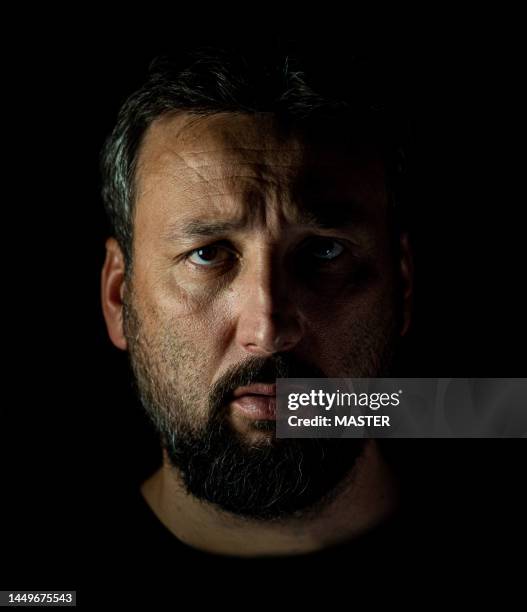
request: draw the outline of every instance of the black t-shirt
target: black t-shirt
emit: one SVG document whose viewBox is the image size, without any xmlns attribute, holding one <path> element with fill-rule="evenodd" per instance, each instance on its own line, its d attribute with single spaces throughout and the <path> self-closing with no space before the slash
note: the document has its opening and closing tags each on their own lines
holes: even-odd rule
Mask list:
<svg viewBox="0 0 527 612">
<path fill-rule="evenodd" d="M 103 609 L 108 605 L 126 604 L 137 609 L 196 609 L 202 605 L 252 608 L 257 604 L 275 608 L 286 602 L 297 606 L 317 604 L 327 606 L 330 602 L 346 600 L 350 603 L 366 598 L 371 603 L 393 598 L 421 602 L 425 608 L 438 598 L 459 588 L 481 594 L 497 587 L 512 590 L 519 584 L 524 542 L 518 520 L 507 521 L 512 509 L 499 496 L 493 505 L 478 496 L 473 501 L 458 488 L 432 496 L 418 487 L 411 488 L 415 495 L 404 497 L 398 512 L 382 524 L 360 537 L 313 554 L 249 559 L 214 555 L 199 551 L 178 540 L 158 519 L 143 498 L 137 484 L 99 484 L 86 492 L 86 503 L 76 512 L 63 512 L 62 518 L 70 517 L 70 525 L 39 524 L 39 531 L 48 530 L 47 546 L 28 547 L 19 552 L 19 562 L 12 573 L 25 579 L 8 581 L 10 588 L 76 588 L 78 607 L 91 610 Z"/>
<path fill-rule="evenodd" d="M 26 496 L 11 496 L 13 510 L 3 523 L 0 545 L 3 561 L 0 580 L 6 588 L 55 590 L 77 589 L 78 607 L 97 611 L 112 602 L 144 603 L 143 609 L 167 609 L 167 602 L 180 602 L 188 595 L 197 602 L 232 603 L 234 598 L 278 605 L 277 594 L 294 602 L 312 603 L 312 599 L 345 596 L 354 601 L 357 591 L 366 592 L 370 600 L 403 593 L 408 600 L 415 600 L 417 590 L 428 592 L 421 604 L 426 608 L 442 593 L 450 593 L 458 586 L 482 594 L 499 587 L 505 594 L 524 585 L 526 517 L 521 452 L 511 453 L 511 444 L 491 445 L 469 444 L 462 440 L 456 445 L 434 444 L 424 439 L 421 444 L 404 445 L 411 454 L 409 466 L 417 475 L 403 482 L 401 509 L 391 519 L 361 537 L 311 555 L 258 559 L 236 559 L 199 552 L 179 541 L 160 522 L 143 499 L 139 489 L 140 477 L 128 478 L 116 468 L 81 480 L 79 500 L 71 495 L 72 483 L 40 490 L 25 486 Z M 439 455 L 438 470 L 425 458 L 427 448 Z"/>
<path fill-rule="evenodd" d="M 250 597 L 271 603 L 279 591 L 281 598 L 287 593 L 297 602 L 303 599 L 308 603 L 311 599 L 329 591 L 335 596 L 359 588 L 373 589 L 369 596 L 376 597 L 382 594 L 382 576 L 401 577 L 410 583 L 423 573 L 431 580 L 437 579 L 426 566 L 449 547 L 441 526 L 431 533 L 429 518 L 424 521 L 409 508 L 404 508 L 373 530 L 348 542 L 314 553 L 301 555 L 257 558 L 239 558 L 206 553 L 188 546 L 172 534 L 158 519 L 139 492 L 135 490 L 122 500 L 121 512 L 114 510 L 95 540 L 100 549 L 94 557 L 99 560 L 90 574 L 90 581 L 96 590 L 87 589 L 87 595 L 92 596 L 104 589 L 107 601 L 142 601 L 150 604 L 175 601 L 186 592 L 196 597 L 198 601 L 229 602 L 229 594 L 246 592 Z"/>
</svg>

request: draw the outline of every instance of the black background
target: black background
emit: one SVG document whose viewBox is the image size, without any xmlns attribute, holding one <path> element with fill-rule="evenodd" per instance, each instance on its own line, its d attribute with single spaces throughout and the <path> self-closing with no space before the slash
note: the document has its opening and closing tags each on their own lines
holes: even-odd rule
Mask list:
<svg viewBox="0 0 527 612">
<path fill-rule="evenodd" d="M 177 34 L 149 37 L 101 22 L 83 31 L 81 15 L 75 28 L 20 28 L 19 37 L 4 54 L 4 133 L 13 134 L 13 145 L 4 140 L 4 154 L 11 162 L 4 177 L 3 236 L 4 258 L 4 371 L 2 411 L 8 418 L 2 426 L 3 473 L 2 498 L 2 588 L 88 588 L 90 569 L 97 560 L 89 539 L 117 512 L 125 491 L 141 480 L 158 461 L 157 443 L 132 393 L 125 356 L 108 342 L 99 306 L 99 278 L 108 230 L 99 194 L 98 152 L 126 95 L 141 83 L 149 60 L 160 51 L 225 40 L 227 33 L 198 28 L 182 38 L 182 24 L 177 25 Z M 513 28 L 489 32 L 467 24 L 457 32 L 439 30 L 430 38 L 424 28 L 414 37 L 377 35 L 360 42 L 349 32 L 289 30 L 286 34 L 307 46 L 313 55 L 339 40 L 335 53 L 344 54 L 353 49 L 389 57 L 395 83 L 411 107 L 414 125 L 410 155 L 413 202 L 413 241 L 416 258 L 416 315 L 408 346 L 409 371 L 415 376 L 520 377 L 525 375 L 525 154 L 521 91 L 523 59 Z M 524 535 L 525 450 L 523 440 L 400 440 L 416 483 L 415 498 L 427 498 L 430 529 L 448 507 L 450 520 L 466 525 L 489 558 L 498 540 L 513 552 Z M 259 45 L 274 44 L 281 36 L 274 31 L 259 38 Z M 255 38 L 247 33 L 241 43 Z"/>
</svg>

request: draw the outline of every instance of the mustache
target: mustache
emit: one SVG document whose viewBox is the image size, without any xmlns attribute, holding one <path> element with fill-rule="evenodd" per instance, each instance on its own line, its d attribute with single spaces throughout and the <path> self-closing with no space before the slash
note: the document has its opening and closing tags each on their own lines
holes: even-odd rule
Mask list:
<svg viewBox="0 0 527 612">
<path fill-rule="evenodd" d="M 218 414 L 231 398 L 234 391 L 237 387 L 246 386 L 256 383 L 275 383 L 277 378 L 327 378 L 326 374 L 319 368 L 313 364 L 308 363 L 290 354 L 277 354 L 270 357 L 251 357 L 230 367 L 213 385 L 210 394 L 210 406 L 212 415 Z"/>
</svg>

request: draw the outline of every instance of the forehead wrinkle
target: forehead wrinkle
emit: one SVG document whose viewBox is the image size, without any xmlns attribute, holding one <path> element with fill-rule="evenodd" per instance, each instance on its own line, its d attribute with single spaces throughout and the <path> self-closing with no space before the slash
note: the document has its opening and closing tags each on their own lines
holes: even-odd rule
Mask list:
<svg viewBox="0 0 527 612">
<path fill-rule="evenodd" d="M 243 215 L 228 217 L 194 217 L 187 215 L 169 224 L 163 233 L 163 237 L 168 240 L 176 240 L 200 236 L 204 237 L 226 235 L 231 232 L 237 232 L 244 229 L 253 230 L 260 225 L 265 225 L 266 221 L 262 221 L 262 215 L 253 215 L 246 209 Z M 321 214 L 315 210 L 305 210 L 294 208 L 294 217 L 286 222 L 305 229 L 310 228 L 316 230 L 330 229 L 338 226 L 338 223 L 352 222 L 358 228 L 362 225 L 352 210 L 347 213 L 336 211 L 331 212 L 325 211 Z M 280 225 L 275 228 L 265 228 L 280 230 Z M 337 224 L 332 224 L 334 219 Z"/>
<path fill-rule="evenodd" d="M 276 228 L 284 221 L 294 222 L 307 219 L 292 201 L 290 193 L 286 193 L 281 196 L 271 195 L 259 189 L 249 188 L 226 193 L 212 194 L 205 194 L 196 198 L 185 198 L 185 204 L 199 202 L 203 205 L 197 210 L 186 206 L 180 218 L 170 223 L 163 233 L 168 239 L 174 239 L 184 235 L 210 235 L 215 230 L 219 233 L 244 229 L 253 229 L 257 227 Z M 221 205 L 219 199 L 226 204 Z"/>
<path fill-rule="evenodd" d="M 303 139 L 289 135 L 285 137 L 277 132 L 272 114 L 266 118 L 262 116 L 249 116 L 232 113 L 220 113 L 202 117 L 197 119 L 190 114 L 178 113 L 163 116 L 155 120 L 147 130 L 143 143 L 145 149 L 156 148 L 162 148 L 180 154 L 184 163 L 184 157 L 196 158 L 227 155 L 239 160 L 241 156 L 249 161 L 261 162 L 262 156 L 269 155 L 278 161 L 285 156 L 289 158 L 293 155 L 301 159 L 305 156 Z"/>
<path fill-rule="evenodd" d="M 227 183 L 232 180 L 259 181 L 259 188 L 268 189 L 275 182 L 275 188 L 282 188 L 283 183 L 292 183 L 305 167 L 305 153 L 302 142 L 280 139 L 265 129 L 261 135 L 263 146 L 239 146 L 239 142 L 247 140 L 244 130 L 230 124 L 232 115 L 223 118 L 211 117 L 200 126 L 206 128 L 204 133 L 191 117 L 166 117 L 151 125 L 146 134 L 142 154 L 139 159 L 137 174 L 140 178 L 137 192 L 145 195 L 159 187 L 156 177 L 166 181 L 180 192 L 187 193 L 198 185 L 207 186 L 210 195 L 218 192 L 218 182 Z M 245 122 L 249 121 L 250 132 L 255 131 L 260 132 L 262 127 L 252 119 L 244 118 Z M 188 130 L 187 136 L 182 136 L 183 128 L 191 126 L 196 129 Z M 252 173 L 235 171 L 243 166 L 245 170 L 253 169 Z M 207 124 L 217 129 L 219 120 L 219 129 L 207 130 Z M 203 146 L 203 140 L 209 141 L 211 146 Z M 218 159 L 209 159 L 217 154 Z M 230 119 L 225 126 L 224 119 Z M 184 176 L 180 175 L 185 168 Z M 247 145 L 255 145 L 249 141 Z"/>
<path fill-rule="evenodd" d="M 159 191 L 157 201 L 168 218 L 178 203 L 189 212 L 200 214 L 195 206 L 200 203 L 201 214 L 214 215 L 214 221 L 225 217 L 229 212 L 259 221 L 265 225 L 276 225 L 277 221 L 300 222 L 311 216 L 309 224 L 315 223 L 315 216 L 305 214 L 312 209 L 311 197 L 329 195 L 326 190 L 328 180 L 334 182 L 333 172 L 326 176 L 325 172 L 316 180 L 316 167 L 339 166 L 350 161 L 339 155 L 337 161 L 332 154 L 329 158 L 298 141 L 279 140 L 259 129 L 254 132 L 265 146 L 238 146 L 239 142 L 255 145 L 246 137 L 245 126 L 224 126 L 218 131 L 189 130 L 189 138 L 182 138 L 169 124 L 164 129 L 158 126 L 152 139 L 147 139 L 141 166 L 147 180 L 143 183 L 144 193 Z M 179 203 L 176 194 L 185 196 Z M 347 197 L 337 193 L 336 198 Z M 340 191 L 335 181 L 334 187 Z M 322 209 L 328 206 L 323 202 Z"/>
<path fill-rule="evenodd" d="M 171 240 L 192 236 L 216 236 L 246 229 L 252 230 L 258 227 L 279 231 L 290 225 L 306 229 L 323 230 L 355 226 L 357 229 L 364 226 L 364 219 L 360 209 L 355 201 L 324 203 L 306 202 L 306 206 L 299 206 L 298 202 L 288 199 L 289 205 L 284 211 L 279 205 L 273 211 L 275 215 L 269 215 L 270 209 L 268 201 L 262 201 L 262 205 L 251 206 L 252 202 L 246 199 L 240 201 L 235 204 L 234 214 L 226 214 L 226 210 L 213 205 L 205 214 L 197 214 L 193 211 L 170 223 L 163 233 L 164 238 Z"/>
<path fill-rule="evenodd" d="M 146 183 L 149 178 L 158 177 L 180 185 L 179 180 L 183 183 L 191 180 L 193 185 L 201 183 L 211 185 L 213 181 L 219 181 L 237 178 L 260 180 L 277 183 L 292 182 L 304 169 L 303 165 L 297 163 L 281 164 L 270 162 L 261 162 L 237 160 L 221 160 L 200 164 L 189 163 L 184 154 L 173 150 L 167 151 L 165 150 L 149 163 L 141 165 L 138 169 L 138 175 L 142 175 L 140 183 Z M 241 173 L 236 171 L 237 167 L 243 167 L 245 171 L 253 167 L 254 173 Z M 180 173 L 182 169 L 189 170 L 190 174 L 185 172 L 182 177 Z M 204 172 L 205 168 L 211 172 Z M 192 175 L 196 180 L 192 181 Z"/>
<path fill-rule="evenodd" d="M 205 180 L 207 180 L 203 175 L 202 169 L 210 169 L 213 175 L 215 170 L 220 174 L 219 178 L 224 175 L 225 169 L 234 169 L 241 166 L 245 167 L 254 168 L 254 177 L 267 176 L 277 176 L 276 168 L 280 170 L 288 169 L 287 177 L 298 174 L 304 167 L 305 163 L 301 160 L 294 160 L 288 163 L 283 163 L 285 161 L 275 154 L 281 152 L 279 149 L 270 151 L 275 155 L 272 159 L 262 161 L 261 149 L 257 151 L 261 154 L 256 159 L 248 159 L 247 153 L 250 149 L 242 148 L 238 149 L 244 153 L 243 157 L 238 156 L 228 157 L 225 154 L 227 150 L 223 149 L 216 150 L 220 155 L 215 159 L 209 152 L 203 159 L 204 163 L 197 163 L 188 159 L 189 155 L 188 151 L 179 152 L 174 150 L 172 151 L 175 156 L 182 161 L 185 167 Z"/>
<path fill-rule="evenodd" d="M 299 147 L 288 147 L 280 146 L 275 148 L 273 147 L 260 147 L 238 146 L 234 146 L 230 146 L 216 149 L 207 149 L 199 151 L 195 151 L 187 149 L 185 151 L 186 155 L 190 156 L 195 155 L 208 155 L 216 153 L 223 153 L 232 151 L 239 152 L 256 152 L 260 154 L 263 152 L 288 152 L 301 153 L 302 149 Z"/>
<path fill-rule="evenodd" d="M 360 216 L 358 203 L 350 198 L 322 198 L 316 183 L 309 181 L 309 188 L 306 192 L 306 182 L 288 182 L 284 185 L 274 181 L 249 175 L 230 175 L 207 181 L 204 184 L 210 187 L 215 183 L 214 190 L 208 189 L 196 195 L 196 184 L 189 185 L 179 184 L 177 189 L 184 199 L 179 202 L 184 210 L 196 204 L 201 204 L 200 209 L 207 216 L 202 220 L 217 223 L 229 218 L 233 230 L 257 225 L 278 227 L 282 222 L 320 229 L 327 229 L 349 224 L 350 219 L 358 223 Z M 181 229 L 182 225 L 173 225 L 162 233 L 173 239 L 176 235 L 184 233 Z M 226 186 L 230 181 L 234 181 L 232 187 L 225 190 L 217 190 L 219 180 Z M 240 188 L 240 178 L 247 184 Z M 177 182 L 176 177 L 170 176 L 172 182 Z"/>
<path fill-rule="evenodd" d="M 245 206 L 255 212 L 255 202 L 261 202 L 265 199 L 283 199 L 285 194 L 289 191 L 299 173 L 298 164 L 280 164 L 280 170 L 286 169 L 286 172 L 276 172 L 277 164 L 260 162 L 256 163 L 238 160 L 234 162 L 208 163 L 196 165 L 186 158 L 186 154 L 172 148 L 161 153 L 157 159 L 158 163 L 153 172 L 147 173 L 142 182 L 142 195 L 156 190 L 156 178 L 175 188 L 178 193 L 185 196 L 185 204 L 191 204 L 217 197 L 226 198 L 236 198 L 236 207 Z M 184 175 L 180 174 L 183 167 L 185 170 Z M 272 197 L 273 192 L 280 195 Z M 245 173 L 252 168 L 253 172 Z M 209 169 L 210 173 L 201 170 Z M 196 190 L 203 192 L 195 194 Z"/>
</svg>

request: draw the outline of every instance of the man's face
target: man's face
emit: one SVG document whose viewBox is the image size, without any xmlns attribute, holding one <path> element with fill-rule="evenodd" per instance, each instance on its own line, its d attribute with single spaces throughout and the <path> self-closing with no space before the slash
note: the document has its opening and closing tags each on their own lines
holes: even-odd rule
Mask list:
<svg viewBox="0 0 527 612">
<path fill-rule="evenodd" d="M 346 475 L 362 449 L 359 440 L 297 441 L 276 440 L 272 421 L 256 418 L 232 399 L 232 392 L 254 382 L 274 382 L 275 376 L 324 377 L 366 377 L 386 374 L 400 330 L 399 262 L 393 248 L 383 165 L 378 155 L 363 146 L 332 146 L 278 129 L 271 116 L 223 114 L 198 118 L 182 114 L 163 117 L 148 129 L 140 152 L 136 175 L 133 268 L 124 288 L 124 333 L 142 400 L 161 431 L 166 449 L 192 492 L 230 510 L 258 516 L 277 516 L 317 501 Z M 287 497 L 283 490 L 303 486 L 295 473 L 279 485 L 280 490 L 263 492 L 256 505 L 272 508 L 267 514 L 258 510 L 247 491 L 235 506 L 197 481 L 214 471 L 225 444 L 233 450 L 227 477 L 236 479 L 236 464 L 256 452 L 259 478 L 266 467 L 283 465 L 285 456 L 292 458 L 288 471 L 299 472 L 297 462 L 311 455 L 313 471 L 333 447 L 333 460 L 318 477 L 318 488 L 301 502 L 298 490 L 282 507 L 275 499 L 275 513 L 269 497 Z M 226 490 L 224 481 L 215 488 Z"/>
</svg>

